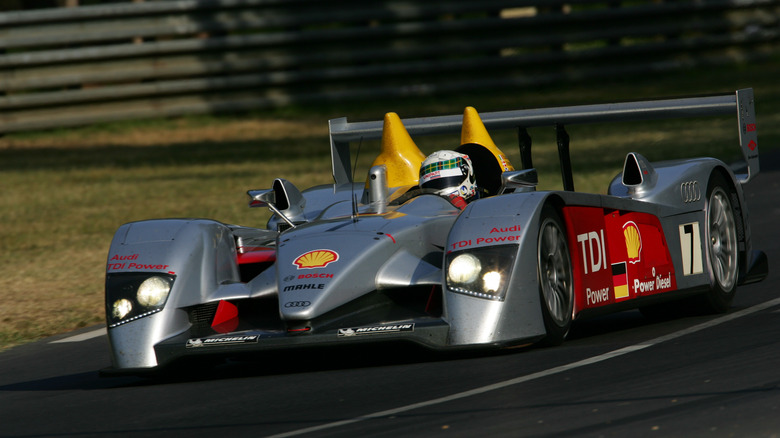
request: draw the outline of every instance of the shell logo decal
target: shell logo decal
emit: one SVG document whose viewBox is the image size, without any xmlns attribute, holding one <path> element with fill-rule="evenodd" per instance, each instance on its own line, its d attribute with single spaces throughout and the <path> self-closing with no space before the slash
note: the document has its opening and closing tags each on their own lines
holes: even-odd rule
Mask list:
<svg viewBox="0 0 780 438">
<path fill-rule="evenodd" d="M 627 252 L 627 255 L 629 263 L 634 264 L 638 263 L 641 259 L 641 254 L 642 242 L 640 233 L 637 225 L 634 222 L 630 221 L 624 224 L 623 229 Z"/>
<path fill-rule="evenodd" d="M 292 263 L 297 266 L 297 269 L 307 269 L 322 268 L 333 262 L 337 261 L 339 257 L 338 253 L 334 251 L 325 249 L 319 249 L 304 253 L 298 257 Z"/>
</svg>

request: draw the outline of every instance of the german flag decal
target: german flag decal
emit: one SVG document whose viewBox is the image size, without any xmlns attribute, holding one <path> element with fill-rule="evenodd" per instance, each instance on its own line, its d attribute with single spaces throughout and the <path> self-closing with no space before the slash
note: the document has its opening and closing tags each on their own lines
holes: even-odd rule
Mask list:
<svg viewBox="0 0 780 438">
<path fill-rule="evenodd" d="M 612 264 L 612 274 L 615 297 L 615 300 L 618 300 L 628 298 L 629 294 L 628 285 L 626 262 L 619 262 L 621 263 Z"/>
</svg>

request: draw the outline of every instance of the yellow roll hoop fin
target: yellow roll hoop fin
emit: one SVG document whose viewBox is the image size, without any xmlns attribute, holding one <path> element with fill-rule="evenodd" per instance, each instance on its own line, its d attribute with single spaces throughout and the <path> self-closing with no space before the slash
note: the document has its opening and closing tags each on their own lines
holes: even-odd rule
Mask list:
<svg viewBox="0 0 780 438">
<path fill-rule="evenodd" d="M 409 186 L 418 184 L 420 167 L 425 156 L 413 141 L 396 113 L 390 112 L 385 115 L 384 120 L 381 151 L 371 167 L 384 164 L 387 169 L 387 178 L 389 187 Z"/>
<path fill-rule="evenodd" d="M 502 171 L 510 171 L 514 169 L 504 153 L 497 147 L 488 133 L 485 126 L 475 108 L 469 106 L 464 109 L 463 120 L 461 134 L 461 145 L 472 143 L 480 145 L 488 149 L 495 156 Z"/>
</svg>

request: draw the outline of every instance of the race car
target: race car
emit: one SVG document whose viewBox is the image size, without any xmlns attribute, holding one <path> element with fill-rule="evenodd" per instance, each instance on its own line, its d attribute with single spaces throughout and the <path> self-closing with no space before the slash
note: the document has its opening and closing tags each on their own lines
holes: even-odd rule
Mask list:
<svg viewBox="0 0 780 438">
<path fill-rule="evenodd" d="M 198 357 L 228 357 L 245 353 L 271 354 L 278 350 L 388 342 L 410 342 L 436 350 L 509 347 L 538 343 L 556 346 L 565 340 L 573 321 L 591 315 L 634 308 L 650 310 L 692 303 L 709 312 L 727 312 L 738 286 L 762 280 L 769 270 L 765 253 L 753 249 L 743 185 L 759 172 L 758 147 L 752 88 L 729 95 L 496 112 L 480 114 L 470 106 L 460 115 L 405 119 L 388 112 L 382 121 L 352 123 L 343 118 L 329 121 L 334 184 L 300 190 L 286 179 L 276 178 L 269 189 L 248 191 L 250 207 L 269 208 L 273 213 L 265 228 L 253 228 L 204 219 L 156 219 L 123 224 L 116 232 L 108 252 L 105 302 L 112 366 L 105 374 L 142 373 Z M 712 157 L 651 163 L 637 152 L 630 152 L 605 195 L 574 192 L 566 124 L 720 115 L 736 115 L 744 173 Z M 528 127 L 555 126 L 564 190 L 540 191 L 533 165 Z M 364 180 L 353 178 L 350 144 L 381 138 L 381 149 Z M 457 149 L 424 155 L 412 138 L 461 132 Z M 522 168 L 516 171 L 488 131 L 517 130 Z"/>
</svg>

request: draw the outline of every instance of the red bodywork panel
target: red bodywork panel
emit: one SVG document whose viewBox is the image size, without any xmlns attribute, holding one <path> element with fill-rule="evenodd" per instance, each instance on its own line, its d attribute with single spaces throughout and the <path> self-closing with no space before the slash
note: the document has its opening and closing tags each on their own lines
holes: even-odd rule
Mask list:
<svg viewBox="0 0 780 438">
<path fill-rule="evenodd" d="M 563 207 L 563 214 L 566 225 L 574 278 L 574 315 L 585 309 L 594 308 L 649 295 L 677 290 L 674 268 L 662 227 L 658 218 L 652 214 L 621 211 L 596 207 Z"/>
<path fill-rule="evenodd" d="M 225 300 L 220 300 L 211 325 L 214 330 L 219 333 L 229 333 L 236 330 L 239 324 L 239 314 L 237 306 Z M 275 249 L 266 247 L 240 247 L 237 256 L 237 261 L 238 265 L 260 263 L 272 263 L 276 261 L 276 253 Z"/>
<path fill-rule="evenodd" d="M 218 305 L 211 327 L 218 333 L 228 333 L 236 330 L 239 324 L 238 309 L 235 305 L 225 300 L 221 300 Z"/>
<path fill-rule="evenodd" d="M 247 248 L 243 250 L 246 252 L 238 252 L 237 261 L 239 265 L 243 264 L 258 263 L 269 262 L 271 263 L 276 261 L 276 253 L 275 249 L 268 248 L 262 247 L 264 248 Z"/>
</svg>

